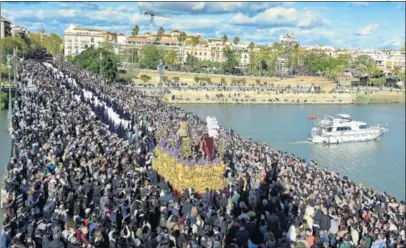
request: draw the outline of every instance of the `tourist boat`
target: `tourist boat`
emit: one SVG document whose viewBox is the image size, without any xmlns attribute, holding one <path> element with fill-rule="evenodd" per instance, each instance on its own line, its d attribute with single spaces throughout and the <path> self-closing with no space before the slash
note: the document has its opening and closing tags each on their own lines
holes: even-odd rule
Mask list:
<svg viewBox="0 0 406 248">
<path fill-rule="evenodd" d="M 368 124 L 364 122 L 356 121 L 352 120 L 351 116 L 347 114 L 339 114 L 334 117 L 327 115 L 324 116 L 324 119 L 320 119 L 315 121 L 315 127 L 312 128 L 310 137 L 307 139 L 313 143 L 335 144 L 349 142 L 371 141 L 375 140 L 381 136 L 389 130 L 385 126 L 368 126 Z"/>
</svg>

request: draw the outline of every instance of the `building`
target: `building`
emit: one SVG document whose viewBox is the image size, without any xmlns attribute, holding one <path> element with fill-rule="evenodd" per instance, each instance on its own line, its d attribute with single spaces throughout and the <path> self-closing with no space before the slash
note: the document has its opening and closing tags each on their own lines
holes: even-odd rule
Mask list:
<svg viewBox="0 0 406 248">
<path fill-rule="evenodd" d="M 24 27 L 16 25 L 17 24 L 12 24 L 10 25 L 11 31 L 10 31 L 12 36 L 19 36 L 27 34 L 28 32 Z"/>
<path fill-rule="evenodd" d="M 180 42 L 178 38 L 181 32 L 182 31 L 176 30 L 170 31 L 172 32 L 162 34 L 160 40 L 156 40 L 156 34 L 152 34 L 152 41 L 149 31 L 143 35 L 133 37 L 117 36 L 117 46 L 119 46 L 119 52 L 121 53 L 127 49 L 140 49 L 146 45 L 155 45 L 166 51 L 173 50 L 177 52 L 180 63 L 184 63 L 186 60 L 188 55 L 192 55 L 196 57 L 200 60 L 208 60 L 218 62 L 223 62 L 225 59 L 223 55 L 223 50 L 225 46 L 220 39 L 210 39 L 204 40 L 202 36 L 198 35 L 188 35 L 184 41 Z M 193 44 L 193 39 L 197 38 L 199 44 Z"/>
<path fill-rule="evenodd" d="M 81 28 L 74 25 L 70 25 L 64 32 L 64 56 L 75 56 L 79 54 L 83 51 L 90 47 L 98 48 L 100 45 L 106 41 L 106 35 L 103 31 L 99 29 Z"/>
<path fill-rule="evenodd" d="M 399 67 L 404 70 L 405 70 L 406 59 L 406 55 L 405 51 L 390 51 L 386 54 L 390 57 L 385 61 L 385 71 L 391 73 L 395 67 Z"/>
<path fill-rule="evenodd" d="M 11 35 L 11 23 L 2 17 L 1 18 L 1 24 L 0 29 L 1 27 L 0 34 L 0 38 L 3 38 Z"/>
</svg>

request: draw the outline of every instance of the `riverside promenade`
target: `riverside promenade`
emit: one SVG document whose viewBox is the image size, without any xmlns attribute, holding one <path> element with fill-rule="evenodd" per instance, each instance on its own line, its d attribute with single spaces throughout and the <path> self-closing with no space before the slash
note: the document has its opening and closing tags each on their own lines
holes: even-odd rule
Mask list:
<svg viewBox="0 0 406 248">
<path fill-rule="evenodd" d="M 228 185 L 224 190 L 214 191 L 209 188 L 200 195 L 190 188 L 182 192 L 174 192 L 169 184 L 151 168 L 158 137 L 165 137 L 169 146 L 176 146 L 178 125 L 182 110 L 167 104 L 157 97 L 150 97 L 134 89 L 127 89 L 115 84 L 106 84 L 98 77 L 72 67 L 65 63 L 41 64 L 35 61 L 24 61 L 22 73 L 37 72 L 39 90 L 30 92 L 23 90 L 22 99 L 16 103 L 13 126 L 18 156 L 11 158 L 6 186 L 7 196 L 1 203 L 6 213 L 2 243 L 3 247 L 64 247 L 92 246 L 97 247 L 226 247 L 289 247 L 293 246 L 354 247 L 402 247 L 405 243 L 405 204 L 384 193 L 377 193 L 333 172 L 318 170 L 315 161 L 307 161 L 242 137 L 230 129 L 220 128 L 212 159 L 221 157 L 226 166 L 223 176 Z M 207 129 L 206 123 L 191 113 L 186 113 L 191 141 L 192 159 L 197 162 L 207 159 L 195 143 Z"/>
</svg>

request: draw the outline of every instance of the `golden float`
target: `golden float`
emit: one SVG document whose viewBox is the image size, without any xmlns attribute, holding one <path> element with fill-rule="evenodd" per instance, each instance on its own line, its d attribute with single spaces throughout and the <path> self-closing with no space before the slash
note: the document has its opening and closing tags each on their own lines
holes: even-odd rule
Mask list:
<svg viewBox="0 0 406 248">
<path fill-rule="evenodd" d="M 211 190 L 223 190 L 227 185 L 227 183 L 223 176 L 225 169 L 225 165 L 219 160 L 211 162 L 205 161 L 201 161 L 200 164 L 195 164 L 190 161 L 180 160 L 169 151 L 164 149 L 163 147 L 158 146 L 154 148 L 155 156 L 152 161 L 152 167 L 160 176 L 164 177 L 166 181 L 170 183 L 174 189 L 180 192 L 188 188 L 192 188 L 197 192 L 202 193 L 207 188 Z"/>
</svg>

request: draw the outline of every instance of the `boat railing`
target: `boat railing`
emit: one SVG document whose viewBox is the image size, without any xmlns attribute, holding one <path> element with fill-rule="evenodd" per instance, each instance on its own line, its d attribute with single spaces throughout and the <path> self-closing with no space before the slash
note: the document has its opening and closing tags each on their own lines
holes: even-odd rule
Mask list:
<svg viewBox="0 0 406 248">
<path fill-rule="evenodd" d="M 323 127 L 332 127 L 333 125 L 333 121 L 326 119 L 319 119 L 315 121 L 315 125 Z"/>
</svg>

